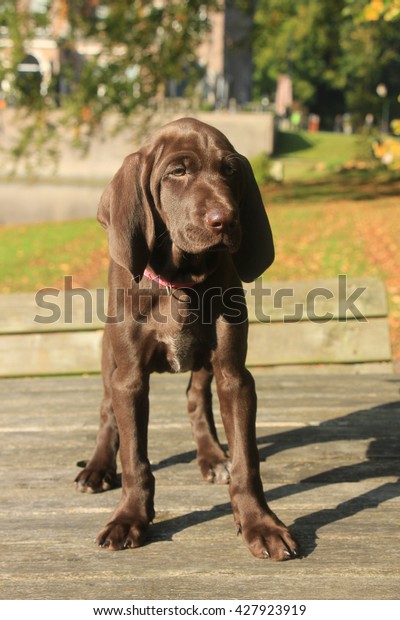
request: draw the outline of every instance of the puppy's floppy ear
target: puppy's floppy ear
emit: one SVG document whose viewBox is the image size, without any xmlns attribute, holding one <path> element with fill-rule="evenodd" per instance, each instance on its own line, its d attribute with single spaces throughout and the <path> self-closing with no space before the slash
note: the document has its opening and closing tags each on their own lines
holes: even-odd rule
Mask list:
<svg viewBox="0 0 400 620">
<path fill-rule="evenodd" d="M 144 164 L 144 157 L 139 153 L 135 153 L 125 158 L 123 164 L 104 191 L 99 204 L 97 219 L 108 232 L 110 257 L 116 262 L 130 271 L 135 278 L 141 278 L 148 262 L 155 240 L 154 222 L 148 196 L 146 190 L 149 184 L 148 173 Z"/>
<path fill-rule="evenodd" d="M 242 231 L 242 240 L 238 252 L 233 255 L 235 266 L 242 281 L 251 282 L 261 275 L 274 261 L 274 249 L 272 233 L 259 189 L 257 185 L 251 165 L 245 157 L 239 155 L 243 176 L 242 196 L 239 207 L 240 219 Z"/>
</svg>

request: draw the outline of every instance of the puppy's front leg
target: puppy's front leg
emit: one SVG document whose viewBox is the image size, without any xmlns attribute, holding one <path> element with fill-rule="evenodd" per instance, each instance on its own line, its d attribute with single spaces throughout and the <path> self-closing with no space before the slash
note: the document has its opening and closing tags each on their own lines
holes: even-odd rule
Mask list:
<svg viewBox="0 0 400 620">
<path fill-rule="evenodd" d="M 270 558 L 274 560 L 284 560 L 298 556 L 297 546 L 286 526 L 276 516 L 267 505 L 264 495 L 259 466 L 259 456 L 257 447 L 255 426 L 257 401 L 254 380 L 251 374 L 245 367 L 247 332 L 247 324 L 232 324 L 219 320 L 217 326 L 218 347 L 214 357 L 213 362 L 221 413 L 228 441 L 231 459 L 231 481 L 229 487 L 234 517 L 236 526 L 253 555 L 260 558 Z"/>
<path fill-rule="evenodd" d="M 151 472 L 147 451 L 149 407 L 149 376 L 131 368 L 116 368 L 112 378 L 112 402 L 118 426 L 120 438 L 120 454 L 122 469 L 122 497 L 111 519 L 99 535 L 96 542 L 101 546 L 116 550 L 121 549 L 140 546 L 144 542 L 149 524 L 154 518 L 154 478 Z"/>
</svg>

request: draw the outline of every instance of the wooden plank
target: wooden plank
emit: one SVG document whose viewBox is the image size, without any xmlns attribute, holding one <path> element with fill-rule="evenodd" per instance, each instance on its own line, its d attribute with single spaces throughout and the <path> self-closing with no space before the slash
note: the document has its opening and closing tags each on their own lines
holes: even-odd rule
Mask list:
<svg viewBox="0 0 400 620">
<path fill-rule="evenodd" d="M 344 375 L 373 374 L 385 374 L 394 372 L 394 365 L 392 360 L 385 362 L 361 362 L 341 363 L 339 362 L 333 363 L 303 364 L 299 363 L 288 365 L 287 364 L 268 366 L 261 366 L 263 372 L 269 375 L 281 375 L 286 373 L 303 375 L 301 374 L 308 373 L 323 375 L 339 374 Z M 253 366 L 253 369 L 258 367 Z"/>
<path fill-rule="evenodd" d="M 251 325 L 249 331 L 249 344 L 247 362 L 249 366 L 257 366 L 283 364 L 314 363 L 340 363 L 386 361 L 391 359 L 388 321 L 382 318 L 368 320 L 367 322 L 351 321 L 344 322 L 332 321 L 325 323 L 318 323 L 306 322 L 266 325 L 259 323 Z"/>
<path fill-rule="evenodd" d="M 93 330 L 102 328 L 105 322 L 107 306 L 107 290 L 101 289 L 77 289 L 71 293 L 65 293 L 56 289 L 42 289 L 36 293 L 27 293 L 4 295 L 0 295 L 0 334 L 8 334 L 46 332 Z"/>
<path fill-rule="evenodd" d="M 387 310 L 386 294 L 383 282 L 374 278 L 344 279 L 294 282 L 283 282 L 266 285 L 260 281 L 246 287 L 250 320 L 249 349 L 247 361 L 249 366 L 273 366 L 302 364 L 387 362 L 391 360 L 389 328 L 386 320 Z M 0 376 L 42 375 L 99 371 L 101 330 L 106 319 L 107 293 L 104 289 L 90 290 L 76 288 L 64 293 L 50 288 L 34 294 L 0 296 Z M 344 320 L 349 315 L 353 319 L 356 313 L 362 320 Z"/>
<path fill-rule="evenodd" d="M 261 279 L 254 283 L 245 286 L 250 322 L 269 322 L 311 320 L 323 320 L 341 318 L 354 318 L 350 308 L 368 318 L 387 316 L 388 312 L 386 293 L 383 281 L 375 278 L 349 278 L 345 280 L 331 279 L 306 281 L 263 283 Z M 69 292 L 65 292 L 54 289 L 43 289 L 37 293 L 0 295 L 0 334 L 58 331 L 92 330 L 101 328 L 104 324 L 107 312 L 107 291 L 103 289 L 88 290 L 76 288 Z M 354 305 L 345 301 L 356 294 Z"/>
<path fill-rule="evenodd" d="M 0 338 L 0 376 L 26 376 L 96 372 L 100 371 L 100 358 L 102 335 L 102 331 L 95 331 L 91 332 L 68 332 L 62 333 L 5 335 Z"/>
<path fill-rule="evenodd" d="M 295 323 L 251 324 L 249 332 L 249 344 L 247 362 L 249 366 L 262 366 L 308 364 L 373 362 L 390 361 L 391 355 L 387 319 L 372 319 L 365 322 L 358 321 L 319 323 L 303 322 Z M 100 353 L 102 330 L 93 331 L 4 335 L 0 339 L 0 376 L 40 375 L 91 372 L 100 372 Z"/>
</svg>

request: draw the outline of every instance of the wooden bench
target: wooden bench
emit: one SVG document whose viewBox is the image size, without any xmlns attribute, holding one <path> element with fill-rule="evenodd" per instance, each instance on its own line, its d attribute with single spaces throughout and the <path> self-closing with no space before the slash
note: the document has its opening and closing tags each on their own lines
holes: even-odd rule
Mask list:
<svg viewBox="0 0 400 620">
<path fill-rule="evenodd" d="M 374 278 L 348 278 L 340 276 L 336 279 L 289 282 L 258 282 L 245 286 L 250 320 L 248 366 L 291 371 L 314 369 L 333 371 L 393 371 L 392 364 L 386 292 L 382 282 Z M 13 294 L 0 296 L 0 377 L 95 373 L 100 372 L 100 356 L 106 294 L 104 290 L 91 291 L 73 289 L 62 293 L 52 289 L 34 294 Z"/>
</svg>

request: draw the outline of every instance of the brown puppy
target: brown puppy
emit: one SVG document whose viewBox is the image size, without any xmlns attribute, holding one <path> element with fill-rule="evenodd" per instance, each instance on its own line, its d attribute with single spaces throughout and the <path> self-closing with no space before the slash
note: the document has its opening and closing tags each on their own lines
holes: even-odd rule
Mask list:
<svg viewBox="0 0 400 620">
<path fill-rule="evenodd" d="M 136 153 L 129 155 L 104 192 L 99 206 L 98 219 L 108 232 L 110 256 L 109 285 L 109 319 L 104 336 L 102 369 L 105 388 L 97 443 L 92 458 L 75 480 L 79 491 L 99 492 L 116 485 L 116 455 L 119 448 L 122 467 L 122 497 L 112 517 L 97 539 L 99 545 L 116 550 L 143 544 L 149 524 L 154 517 L 154 480 L 147 454 L 149 373 L 192 371 L 188 392 L 188 407 L 202 476 L 209 481 L 228 483 L 236 527 L 255 556 L 283 560 L 297 556 L 297 547 L 288 530 L 267 506 L 261 481 L 255 431 L 256 395 L 253 377 L 245 367 L 247 344 L 247 313 L 241 281 L 252 282 L 274 261 L 272 233 L 249 162 L 236 152 L 225 136 L 217 130 L 194 119 L 182 119 L 164 126 Z M 218 442 L 211 407 L 211 382 L 214 374 L 223 422 L 229 445 L 231 463 Z"/>
</svg>

